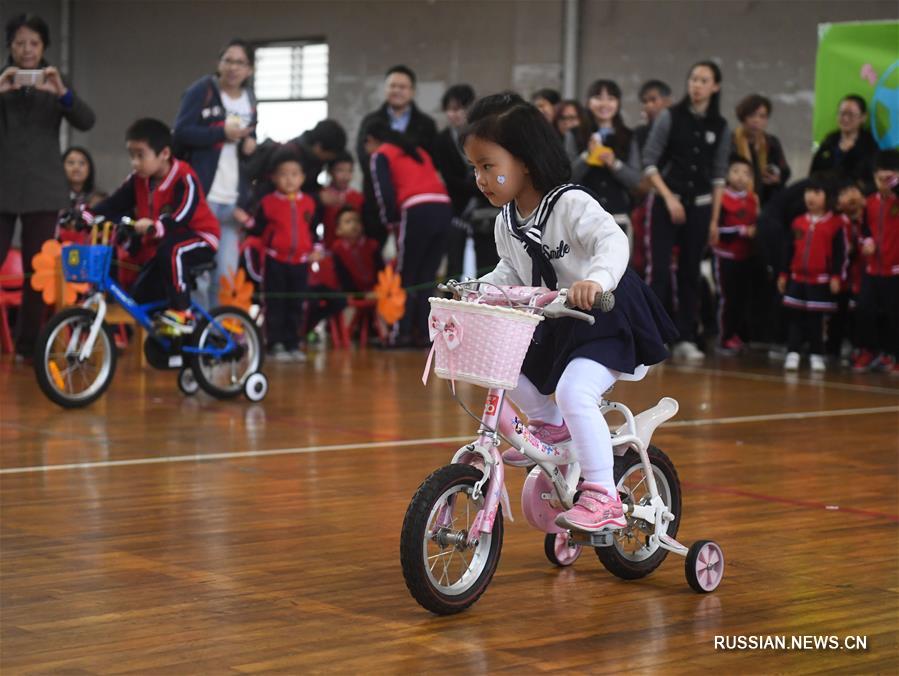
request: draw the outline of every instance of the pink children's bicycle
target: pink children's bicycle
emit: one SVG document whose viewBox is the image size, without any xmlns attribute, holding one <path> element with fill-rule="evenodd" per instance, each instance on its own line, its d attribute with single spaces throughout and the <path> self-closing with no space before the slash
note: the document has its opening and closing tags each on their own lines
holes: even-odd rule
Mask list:
<svg viewBox="0 0 899 676">
<path fill-rule="evenodd" d="M 450 282 L 442 289 L 454 292 L 458 300 L 431 298 L 430 333 L 434 345 L 426 367 L 425 381 L 433 363 L 436 376 L 452 381 L 453 397 L 457 380 L 489 388 L 481 416 L 474 415 L 457 396 L 457 402 L 479 423 L 478 438 L 458 450 L 450 464 L 436 470 L 420 485 L 405 514 L 401 539 L 401 560 L 405 581 L 413 597 L 427 610 L 442 615 L 457 613 L 471 606 L 484 593 L 496 570 L 502 546 L 504 514 L 512 517 L 499 445 L 503 439 L 533 461 L 522 490 L 521 508 L 529 524 L 545 533 L 544 553 L 555 566 L 571 566 L 585 547 L 592 547 L 606 570 L 623 579 L 639 579 L 655 571 L 670 551 L 686 557 L 685 574 L 690 587 L 701 594 L 715 590 L 723 578 L 725 562 L 721 547 L 712 540 L 698 540 L 689 549 L 675 540 L 681 519 L 681 489 L 676 469 L 666 454 L 650 443 L 655 429 L 677 413 L 678 403 L 669 396 L 635 416 L 625 404 L 602 400 L 602 414 L 624 418 L 617 426 L 610 425 L 615 456 L 614 473 L 628 526 L 615 531 L 592 533 L 564 530 L 555 524 L 555 517 L 575 504 L 580 478 L 577 450 L 570 441 L 554 446 L 539 441 L 505 402 L 505 391 L 516 387 L 521 366 L 536 327 L 544 318 L 571 317 L 593 323 L 594 316 L 566 307 L 567 290 L 526 287 L 498 287 L 476 282 Z M 615 304 L 613 295 L 604 293 L 599 306 L 608 311 Z"/>
</svg>

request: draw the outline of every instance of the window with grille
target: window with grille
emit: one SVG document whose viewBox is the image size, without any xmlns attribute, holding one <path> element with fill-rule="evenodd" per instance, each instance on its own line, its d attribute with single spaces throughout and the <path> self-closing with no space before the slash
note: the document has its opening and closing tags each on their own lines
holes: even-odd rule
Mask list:
<svg viewBox="0 0 899 676">
<path fill-rule="evenodd" d="M 257 137 L 260 141 L 269 138 L 279 142 L 284 142 L 294 138 L 328 116 L 327 102 L 329 62 L 328 45 L 319 39 L 258 44 L 255 53 L 255 65 L 254 82 L 258 114 Z"/>
</svg>

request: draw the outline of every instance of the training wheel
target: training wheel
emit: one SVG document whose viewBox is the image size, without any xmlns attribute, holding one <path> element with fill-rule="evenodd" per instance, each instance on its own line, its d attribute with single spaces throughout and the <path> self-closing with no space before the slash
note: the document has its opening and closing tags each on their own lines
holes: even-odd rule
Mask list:
<svg viewBox="0 0 899 676">
<path fill-rule="evenodd" d="M 560 567 L 566 567 L 574 564 L 581 554 L 582 546 L 577 544 L 570 544 L 570 537 L 568 532 L 561 533 L 549 533 L 545 535 L 544 544 L 544 552 L 548 560 L 553 564 Z"/>
<path fill-rule="evenodd" d="M 255 402 L 259 402 L 264 399 L 268 391 L 268 379 L 262 372 L 255 372 L 248 377 L 244 386 L 244 393 L 248 400 Z"/>
<path fill-rule="evenodd" d="M 183 394 L 190 396 L 195 395 L 199 389 L 199 384 L 195 377 L 194 373 L 190 367 L 184 367 L 179 371 L 177 382 L 179 388 Z"/>
<path fill-rule="evenodd" d="M 692 544 L 686 557 L 685 564 L 685 573 L 687 581 L 691 588 L 698 593 L 706 593 L 714 591 L 719 585 L 724 575 L 725 561 L 723 552 L 718 544 L 710 540 L 701 540 Z"/>
</svg>

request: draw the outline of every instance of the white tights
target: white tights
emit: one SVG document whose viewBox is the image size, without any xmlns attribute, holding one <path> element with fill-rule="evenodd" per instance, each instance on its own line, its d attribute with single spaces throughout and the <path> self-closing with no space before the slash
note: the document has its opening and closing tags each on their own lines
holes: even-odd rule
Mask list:
<svg viewBox="0 0 899 676">
<path fill-rule="evenodd" d="M 564 420 L 567 425 L 578 452 L 582 475 L 585 480 L 602 486 L 612 495 L 617 494 L 613 473 L 613 454 L 609 428 L 598 407 L 602 396 L 617 380 L 619 374 L 590 359 L 576 358 L 567 365 L 557 385 L 554 402 L 550 396 L 541 394 L 530 380 L 521 373 L 517 388 L 507 393 L 511 400 L 529 420 L 558 425 Z"/>
</svg>

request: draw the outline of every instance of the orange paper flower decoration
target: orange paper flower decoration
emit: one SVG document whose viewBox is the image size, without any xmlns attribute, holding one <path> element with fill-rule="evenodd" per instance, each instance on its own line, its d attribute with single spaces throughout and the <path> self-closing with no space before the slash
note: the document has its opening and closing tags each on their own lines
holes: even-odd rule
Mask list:
<svg viewBox="0 0 899 676">
<path fill-rule="evenodd" d="M 58 266 L 63 248 L 57 240 L 47 240 L 42 246 L 41 250 L 32 259 L 33 272 L 30 282 L 33 289 L 41 292 L 44 303 L 51 305 L 56 304 Z M 64 282 L 63 305 L 69 305 L 75 302 L 79 293 L 84 293 L 88 291 L 89 285 L 85 283 L 74 283 Z"/>
<path fill-rule="evenodd" d="M 245 271 L 241 268 L 230 278 L 222 274 L 220 278 L 219 304 L 224 305 L 233 306 L 248 311 L 252 304 L 252 297 L 254 289 L 252 282 L 246 278 Z"/>
<path fill-rule="evenodd" d="M 400 275 L 396 273 L 393 268 L 388 266 L 378 273 L 378 281 L 374 291 L 377 298 L 377 313 L 388 325 L 392 325 L 401 319 L 405 313 L 406 293 L 402 287 Z"/>
</svg>

